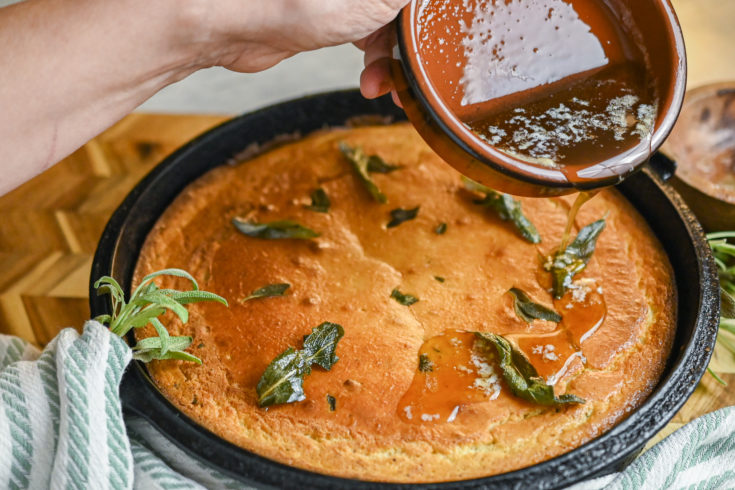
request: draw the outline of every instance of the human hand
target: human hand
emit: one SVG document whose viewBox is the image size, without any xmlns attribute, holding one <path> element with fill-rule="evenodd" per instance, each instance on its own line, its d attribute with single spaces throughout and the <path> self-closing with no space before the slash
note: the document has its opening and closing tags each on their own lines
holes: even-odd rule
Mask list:
<svg viewBox="0 0 735 490">
<path fill-rule="evenodd" d="M 391 22 L 408 0 L 201 0 L 203 8 L 196 14 L 205 18 L 208 27 L 205 32 L 207 52 L 201 54 L 211 58 L 208 64 L 219 65 L 238 72 L 257 72 L 274 65 L 284 59 L 300 52 L 352 42 L 365 52 L 365 67 L 360 80 L 363 95 L 372 99 L 392 90 L 389 61 L 395 38 L 395 30 Z"/>
</svg>

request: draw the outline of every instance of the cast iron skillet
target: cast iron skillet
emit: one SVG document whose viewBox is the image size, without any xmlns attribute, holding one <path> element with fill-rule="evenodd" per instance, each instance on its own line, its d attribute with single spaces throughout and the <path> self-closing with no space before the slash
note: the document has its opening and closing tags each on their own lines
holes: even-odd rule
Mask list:
<svg viewBox="0 0 735 490">
<path fill-rule="evenodd" d="M 243 482 L 263 487 L 298 488 L 375 488 L 390 489 L 398 487 L 442 489 L 560 487 L 594 476 L 600 476 L 620 469 L 636 455 L 650 438 L 666 425 L 692 393 L 706 369 L 716 338 L 719 316 L 719 290 L 714 262 L 700 226 L 681 198 L 650 169 L 644 169 L 617 187 L 646 219 L 663 245 L 674 267 L 678 293 L 678 322 L 673 351 L 662 379 L 649 399 L 626 419 L 602 436 L 570 452 L 536 465 L 508 473 L 480 479 L 423 485 L 384 484 L 331 477 L 287 466 L 264 458 L 226 442 L 189 419 L 163 397 L 149 377 L 143 364 L 136 361 L 129 366 L 122 380 L 121 395 L 124 409 L 144 417 L 176 445 L 200 460 Z M 167 158 L 135 187 L 110 219 L 99 243 L 93 263 L 90 284 L 90 305 L 93 316 L 110 312 L 109 298 L 96 296 L 91 284 L 101 275 L 113 275 L 128 293 L 136 261 L 146 236 L 160 215 L 185 186 L 209 170 L 230 161 L 245 149 L 267 143 L 282 135 L 304 135 L 320 128 L 343 125 L 357 116 L 381 116 L 403 121 L 404 114 L 387 98 L 371 101 L 363 99 L 357 91 L 343 91 L 308 97 L 284 103 L 233 119 L 195 139 Z M 663 157 L 655 156 L 651 165 L 665 171 L 670 167 Z"/>
</svg>

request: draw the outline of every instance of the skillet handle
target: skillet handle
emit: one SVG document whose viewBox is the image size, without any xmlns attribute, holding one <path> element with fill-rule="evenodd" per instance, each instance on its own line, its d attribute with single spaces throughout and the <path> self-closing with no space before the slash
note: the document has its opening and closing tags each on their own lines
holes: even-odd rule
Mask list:
<svg viewBox="0 0 735 490">
<path fill-rule="evenodd" d="M 663 152 L 659 151 L 651 157 L 647 165 L 664 181 L 669 181 L 674 175 L 678 166 L 675 161 L 667 156 Z"/>
</svg>

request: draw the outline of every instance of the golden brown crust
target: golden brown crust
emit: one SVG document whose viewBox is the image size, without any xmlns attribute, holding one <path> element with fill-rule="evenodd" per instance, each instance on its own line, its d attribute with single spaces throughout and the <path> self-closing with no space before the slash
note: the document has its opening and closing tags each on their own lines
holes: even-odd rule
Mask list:
<svg viewBox="0 0 735 490">
<path fill-rule="evenodd" d="M 509 395 L 505 387 L 497 400 L 463 406 L 454 423 L 408 424 L 397 417 L 398 402 L 411 384 L 416 368 L 418 350 L 424 340 L 448 330 L 489 331 L 505 335 L 549 331 L 546 321 L 527 326 L 515 316 L 507 289 L 516 286 L 549 305 L 552 296 L 538 283 L 539 257 L 559 243 L 571 198 L 522 199 L 525 213 L 538 228 L 544 242 L 538 247 L 520 239 L 511 226 L 473 204 L 457 173 L 434 155 L 407 124 L 323 132 L 276 149 L 241 165 L 216 168 L 188 187 L 167 210 L 148 237 L 137 267 L 135 278 L 164 267 L 181 267 L 195 274 L 203 288 L 225 296 L 232 305 L 202 304 L 190 306 L 191 320 L 185 327 L 172 321 L 171 333 L 193 335 L 192 352 L 204 360 L 203 366 L 175 361 L 153 363 L 149 370 L 165 395 L 189 416 L 225 439 L 269 458 L 306 469 L 351 478 L 400 482 L 426 482 L 474 478 L 524 467 L 561 454 L 601 434 L 632 411 L 651 392 L 661 374 L 673 340 L 676 313 L 673 274 L 666 255 L 640 215 L 614 190 L 605 191 L 582 208 L 576 222 L 582 226 L 610 212 L 596 253 L 582 277 L 597 279 L 603 288 L 608 314 L 604 324 L 583 345 L 587 367 L 562 378 L 556 387 L 558 393 L 571 392 L 588 400 L 562 409 L 535 406 Z M 302 337 L 323 321 L 340 323 L 346 332 L 336 351 L 340 359 L 329 372 L 317 368 L 305 380 L 306 401 L 265 410 L 257 407 L 255 386 L 268 363 L 288 346 L 300 347 Z M 372 176 L 390 200 L 386 206 L 372 201 L 336 148 L 341 139 L 404 166 L 399 172 Z M 290 218 L 323 234 L 313 241 L 252 239 L 237 232 L 229 222 L 236 215 L 263 222 Z M 253 290 L 276 281 L 293 285 L 285 297 L 239 303 Z M 321 185 L 333 203 L 328 214 L 305 210 L 311 192 Z M 390 209 L 420 206 L 418 218 L 387 230 Z M 389 298 L 395 287 L 420 297 L 410 309 Z M 325 398 L 328 393 L 337 398 L 337 410 L 331 413 Z M 445 235 L 435 235 L 434 230 L 441 221 L 449 224 Z"/>
</svg>

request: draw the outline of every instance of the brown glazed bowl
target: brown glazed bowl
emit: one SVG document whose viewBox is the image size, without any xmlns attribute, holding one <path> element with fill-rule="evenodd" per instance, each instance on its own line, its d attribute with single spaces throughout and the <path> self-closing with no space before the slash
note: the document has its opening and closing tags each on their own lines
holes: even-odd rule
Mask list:
<svg viewBox="0 0 735 490">
<path fill-rule="evenodd" d="M 463 174 L 493 188 L 515 195 L 542 196 L 568 194 L 575 191 L 615 185 L 632 172 L 639 169 L 662 144 L 674 126 L 683 100 L 686 83 L 686 58 L 683 37 L 677 17 L 669 0 L 619 0 L 630 15 L 620 16 L 619 24 L 640 26 L 641 39 L 636 42 L 652 55 L 648 61 L 655 76 L 655 87 L 659 102 L 658 111 L 650 146 L 642 145 L 614 158 L 595 165 L 589 169 L 599 168 L 601 176 L 574 183 L 570 182 L 561 170 L 537 166 L 513 157 L 492 147 L 467 128 L 449 107 L 458 105 L 457 101 L 443 99 L 429 77 L 427 67 L 439 62 L 438 58 L 423 53 L 437 53 L 435 49 L 422 49 L 418 41 L 418 14 L 427 1 L 450 1 L 446 0 L 414 0 L 401 11 L 398 20 L 398 47 L 392 70 L 398 96 L 409 119 L 429 145 L 446 161 Z M 461 21 L 449 14 L 441 21 L 448 24 Z M 447 73 L 455 68 L 441 67 L 442 72 Z"/>
<path fill-rule="evenodd" d="M 698 87 L 687 93 L 679 120 L 662 150 L 670 158 L 676 162 L 678 168 L 671 182 L 688 203 L 707 232 L 730 230 L 735 229 L 735 80 Z"/>
</svg>

